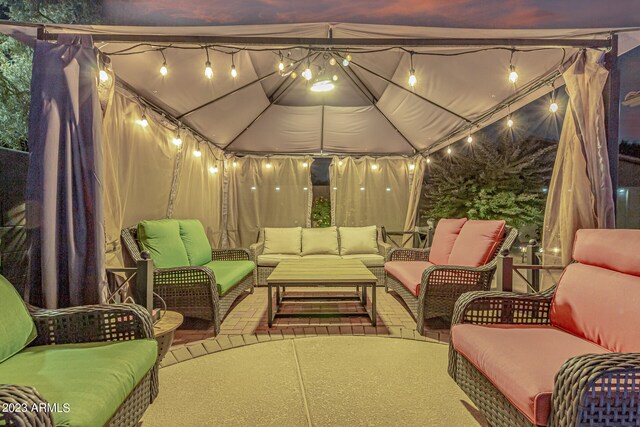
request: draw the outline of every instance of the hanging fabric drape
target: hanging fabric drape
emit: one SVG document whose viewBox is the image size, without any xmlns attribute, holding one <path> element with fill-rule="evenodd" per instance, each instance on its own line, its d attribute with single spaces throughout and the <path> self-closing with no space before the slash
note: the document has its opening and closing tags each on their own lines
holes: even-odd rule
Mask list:
<svg viewBox="0 0 640 427">
<path fill-rule="evenodd" d="M 412 177 L 419 168 L 413 158 L 394 157 L 375 158 L 366 156 L 361 158 L 347 157 L 341 158 L 333 157 L 330 167 L 332 217 L 332 224 L 339 226 L 365 226 L 370 225 L 385 226 L 387 230 L 394 231 L 403 230 L 407 221 L 409 221 L 408 212 L 413 188 L 412 183 Z M 418 200 L 412 200 L 414 207 Z"/>
<path fill-rule="evenodd" d="M 97 89 L 97 58 L 91 36 L 61 35 L 56 44 L 40 41 L 36 42 L 33 62 L 31 107 L 29 121 L 30 162 L 27 189 L 27 224 L 30 231 L 30 290 L 33 302 L 52 308 L 104 302 L 106 287 L 104 267 L 103 185 L 102 118 Z"/>
<path fill-rule="evenodd" d="M 546 204 L 543 238 L 544 263 L 567 265 L 571 260 L 575 232 L 582 228 L 614 228 L 615 220 L 604 117 L 605 113 L 602 93 L 609 73 L 601 63 L 603 53 L 596 51 L 585 51 L 563 74 L 569 99 Z"/>
<path fill-rule="evenodd" d="M 310 227 L 310 201 L 312 196 L 311 167 L 313 160 L 310 156 L 300 157 L 261 157 L 247 156 L 227 159 L 228 174 L 228 204 L 226 209 L 228 241 L 230 247 L 247 247 L 256 241 L 260 227 Z"/>
<path fill-rule="evenodd" d="M 425 170 L 426 168 L 426 159 L 421 156 L 415 156 L 409 166 L 410 171 L 413 170 L 413 172 L 410 176 L 411 180 L 408 205 L 403 229 L 404 231 L 413 230 L 418 220 L 418 208 L 421 196 Z M 405 235 L 403 237 L 404 247 L 413 247 L 413 240 L 411 235 Z"/>
<path fill-rule="evenodd" d="M 178 152 L 181 148 L 172 143 L 173 133 L 162 125 L 153 112 L 145 112 L 143 108 L 124 93 L 116 90 L 107 108 L 104 120 L 105 182 L 105 220 L 107 244 L 107 265 L 110 267 L 123 266 L 120 236 L 122 228 L 132 226 L 141 220 L 166 218 L 168 210 L 175 166 Z M 143 114 L 148 123 L 145 127 L 140 124 Z"/>
</svg>

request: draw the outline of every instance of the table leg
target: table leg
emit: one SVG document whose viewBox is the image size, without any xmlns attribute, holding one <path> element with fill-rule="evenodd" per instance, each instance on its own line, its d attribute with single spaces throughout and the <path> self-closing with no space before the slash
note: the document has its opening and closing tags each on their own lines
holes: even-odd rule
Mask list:
<svg viewBox="0 0 640 427">
<path fill-rule="evenodd" d="M 280 286 L 278 285 L 276 285 L 276 312 L 277 310 L 277 306 L 281 303 Z M 283 291 L 284 293 L 284 288 Z"/>
<path fill-rule="evenodd" d="M 272 304 L 273 306 L 272 296 L 273 298 L 272 291 L 272 286 L 269 282 L 268 287 L 268 327 L 272 327 L 273 323 L 273 309 Z"/>
<path fill-rule="evenodd" d="M 372 315 L 372 326 L 376 326 L 377 319 L 376 306 L 376 284 L 374 283 L 372 287 L 371 295 L 372 299 L 372 307 L 371 311 Z"/>
</svg>

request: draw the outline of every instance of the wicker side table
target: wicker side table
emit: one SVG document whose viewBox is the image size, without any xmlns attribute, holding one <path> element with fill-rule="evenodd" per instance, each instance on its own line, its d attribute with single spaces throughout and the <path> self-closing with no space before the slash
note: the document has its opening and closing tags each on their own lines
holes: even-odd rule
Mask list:
<svg viewBox="0 0 640 427">
<path fill-rule="evenodd" d="M 154 336 L 158 343 L 158 362 L 162 361 L 172 344 L 174 337 L 175 330 L 183 323 L 184 318 L 180 313 L 172 311 L 162 311 L 160 320 L 154 325 Z"/>
</svg>

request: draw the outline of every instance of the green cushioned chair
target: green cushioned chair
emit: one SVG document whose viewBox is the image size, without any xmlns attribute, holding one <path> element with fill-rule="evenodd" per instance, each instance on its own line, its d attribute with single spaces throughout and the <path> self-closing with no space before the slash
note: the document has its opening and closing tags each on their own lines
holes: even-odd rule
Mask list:
<svg viewBox="0 0 640 427">
<path fill-rule="evenodd" d="M 134 261 L 142 260 L 141 251 L 146 250 L 150 255 L 154 263 L 154 290 L 166 303 L 168 308 L 180 312 L 185 316 L 213 321 L 215 334 L 219 333 L 220 325 L 235 300 L 245 291 L 253 293 L 255 264 L 250 260 L 249 251 L 242 249 L 212 250 L 201 222 L 194 219 L 163 219 L 161 220 L 141 221 L 137 226 L 122 230 L 122 238 L 127 251 Z"/>
<path fill-rule="evenodd" d="M 153 402 L 158 392 L 157 344 L 153 334 L 153 326 L 149 314 L 138 305 L 124 304 L 84 306 L 54 310 L 28 309 L 14 288 L 4 277 L 0 276 L 0 407 L 10 410 L 0 410 L 0 426 L 133 426 L 138 423 L 147 407 Z"/>
</svg>

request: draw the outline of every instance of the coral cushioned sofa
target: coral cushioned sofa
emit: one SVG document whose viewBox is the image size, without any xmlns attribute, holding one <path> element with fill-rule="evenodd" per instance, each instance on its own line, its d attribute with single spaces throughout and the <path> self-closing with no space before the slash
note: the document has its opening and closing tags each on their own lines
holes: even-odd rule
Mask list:
<svg viewBox="0 0 640 427">
<path fill-rule="evenodd" d="M 154 292 L 164 299 L 168 308 L 179 312 L 188 317 L 200 318 L 213 321 L 216 334 L 219 330 L 220 325 L 232 304 L 243 291 L 253 292 L 253 271 L 256 265 L 250 260 L 249 251 L 241 249 L 212 250 L 202 225 L 198 220 L 188 219 L 165 219 L 139 222 L 138 226 L 122 230 L 122 238 L 129 253 L 135 261 L 142 259 L 141 251 L 148 251 L 154 263 Z"/>
<path fill-rule="evenodd" d="M 103 426 L 135 426 L 158 393 L 157 343 L 154 338 L 150 315 L 141 307 L 131 304 L 94 305 L 52 310 L 28 309 L 13 287 L 4 277 L 0 276 L 0 426 L 59 426 L 80 427 Z"/>
<path fill-rule="evenodd" d="M 504 221 L 490 220 L 470 220 L 463 219 L 442 219 L 438 222 L 431 247 L 427 249 L 394 249 L 389 252 L 385 265 L 386 277 L 386 290 L 392 289 L 404 300 L 417 322 L 417 331 L 422 334 L 425 319 L 440 317 L 450 320 L 456 300 L 462 293 L 475 290 L 489 290 L 496 267 L 498 253 L 510 249 L 517 236 L 517 230 L 506 226 Z"/>
<path fill-rule="evenodd" d="M 390 249 L 390 245 L 379 240 L 379 234 L 376 226 L 358 227 L 332 227 L 322 228 L 303 228 L 299 227 L 283 228 L 265 228 L 260 230 L 257 243 L 250 246 L 252 258 L 257 265 L 257 276 L 256 281 L 258 285 L 265 287 L 267 278 L 281 260 L 324 259 L 359 259 L 378 279 L 378 286 L 384 286 L 384 265 L 386 252 Z"/>
<path fill-rule="evenodd" d="M 581 230 L 576 233 L 573 256 L 575 262 L 566 267 L 556 287 L 540 294 L 520 294 L 497 292 L 473 292 L 463 295 L 456 305 L 451 334 L 449 365 L 449 373 L 484 413 L 492 426 L 640 426 L 640 230 Z"/>
</svg>

